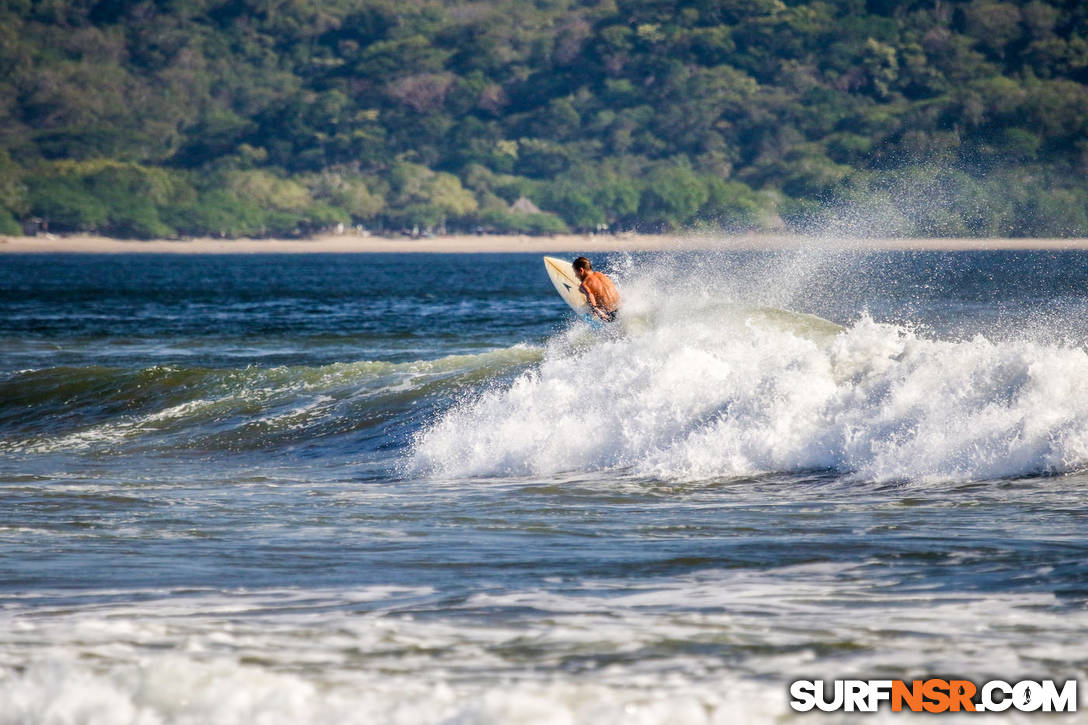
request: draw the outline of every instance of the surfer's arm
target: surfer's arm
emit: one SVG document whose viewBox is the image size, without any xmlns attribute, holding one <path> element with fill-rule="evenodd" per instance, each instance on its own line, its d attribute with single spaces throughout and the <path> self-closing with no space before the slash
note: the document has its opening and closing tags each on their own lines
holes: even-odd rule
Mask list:
<svg viewBox="0 0 1088 725">
<path fill-rule="evenodd" d="M 596 317 L 605 322 L 611 322 L 612 318 L 607 311 L 605 311 L 602 307 L 595 305 L 591 305 L 591 309 Z"/>
<path fill-rule="evenodd" d="M 607 321 L 607 316 L 601 309 L 598 304 L 595 295 L 588 289 L 587 285 L 583 283 L 579 288 L 582 293 L 586 296 L 587 302 L 591 310 L 595 316 L 602 320 Z"/>
<path fill-rule="evenodd" d="M 578 288 L 581 293 L 586 297 L 588 303 L 591 307 L 595 305 L 595 298 L 591 291 L 587 287 L 585 283 L 582 283 Z"/>
<path fill-rule="evenodd" d="M 595 316 L 601 320 L 607 322 L 611 321 L 609 314 L 600 304 L 596 296 L 585 282 L 578 288 L 585 296 L 589 307 Z"/>
</svg>

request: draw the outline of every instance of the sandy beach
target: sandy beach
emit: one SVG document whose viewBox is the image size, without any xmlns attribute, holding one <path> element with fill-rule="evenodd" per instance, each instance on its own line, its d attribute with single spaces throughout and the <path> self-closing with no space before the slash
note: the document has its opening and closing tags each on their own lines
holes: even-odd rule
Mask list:
<svg viewBox="0 0 1088 725">
<path fill-rule="evenodd" d="M 793 235 L 742 235 L 692 234 L 662 235 L 621 234 L 617 235 L 560 235 L 549 237 L 533 237 L 521 235 L 456 235 L 422 238 L 339 235 L 317 236 L 305 239 L 259 239 L 123 240 L 87 235 L 44 235 L 32 237 L 0 237 L 0 254 L 37 253 L 69 253 L 107 254 L 128 253 L 201 254 L 298 253 L 510 253 L 652 251 L 713 249 L 755 250 L 794 249 L 805 247 L 824 247 L 865 250 L 967 250 L 1088 249 L 1088 238 L 840 238 Z"/>
</svg>

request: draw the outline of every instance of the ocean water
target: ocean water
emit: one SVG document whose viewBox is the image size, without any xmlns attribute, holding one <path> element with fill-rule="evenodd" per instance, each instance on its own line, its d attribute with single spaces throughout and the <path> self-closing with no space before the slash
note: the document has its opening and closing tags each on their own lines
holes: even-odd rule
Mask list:
<svg viewBox="0 0 1088 725">
<path fill-rule="evenodd" d="M 791 713 L 787 688 L 791 680 L 852 678 L 1077 679 L 1088 687 L 1088 253 L 858 253 L 815 247 L 787 252 L 715 252 L 597 256 L 626 298 L 622 321 L 599 332 L 574 319 L 552 289 L 537 255 L 0 256 L 0 723 L 732 723 L 853 721 L 859 717 Z M 1078 713 L 1045 717 L 1048 722 L 1085 721 Z M 996 721 L 1038 720 L 1008 712 Z M 903 720 L 886 711 L 867 720 Z"/>
</svg>

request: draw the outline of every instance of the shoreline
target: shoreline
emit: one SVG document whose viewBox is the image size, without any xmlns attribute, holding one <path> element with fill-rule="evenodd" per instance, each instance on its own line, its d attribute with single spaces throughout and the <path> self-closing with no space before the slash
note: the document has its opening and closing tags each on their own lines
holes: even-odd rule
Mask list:
<svg viewBox="0 0 1088 725">
<path fill-rule="evenodd" d="M 541 237 L 518 235 L 454 235 L 416 239 L 347 235 L 322 235 L 304 239 L 261 239 L 123 240 L 89 235 L 17 237 L 0 236 L 0 254 L 56 253 L 69 254 L 246 254 L 359 253 L 499 253 L 682 251 L 688 250 L 775 251 L 805 248 L 866 251 L 1088 250 L 1088 238 L 831 238 L 797 235 L 772 234 L 576 235 Z"/>
</svg>

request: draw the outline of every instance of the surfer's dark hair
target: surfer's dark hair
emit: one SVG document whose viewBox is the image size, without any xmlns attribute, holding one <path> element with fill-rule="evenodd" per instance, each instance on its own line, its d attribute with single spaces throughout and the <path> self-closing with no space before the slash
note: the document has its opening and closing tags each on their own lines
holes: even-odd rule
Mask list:
<svg viewBox="0 0 1088 725">
<path fill-rule="evenodd" d="M 590 260 L 584 256 L 580 256 L 573 261 L 572 266 L 576 270 L 583 269 L 590 270 L 592 269 Z"/>
</svg>

